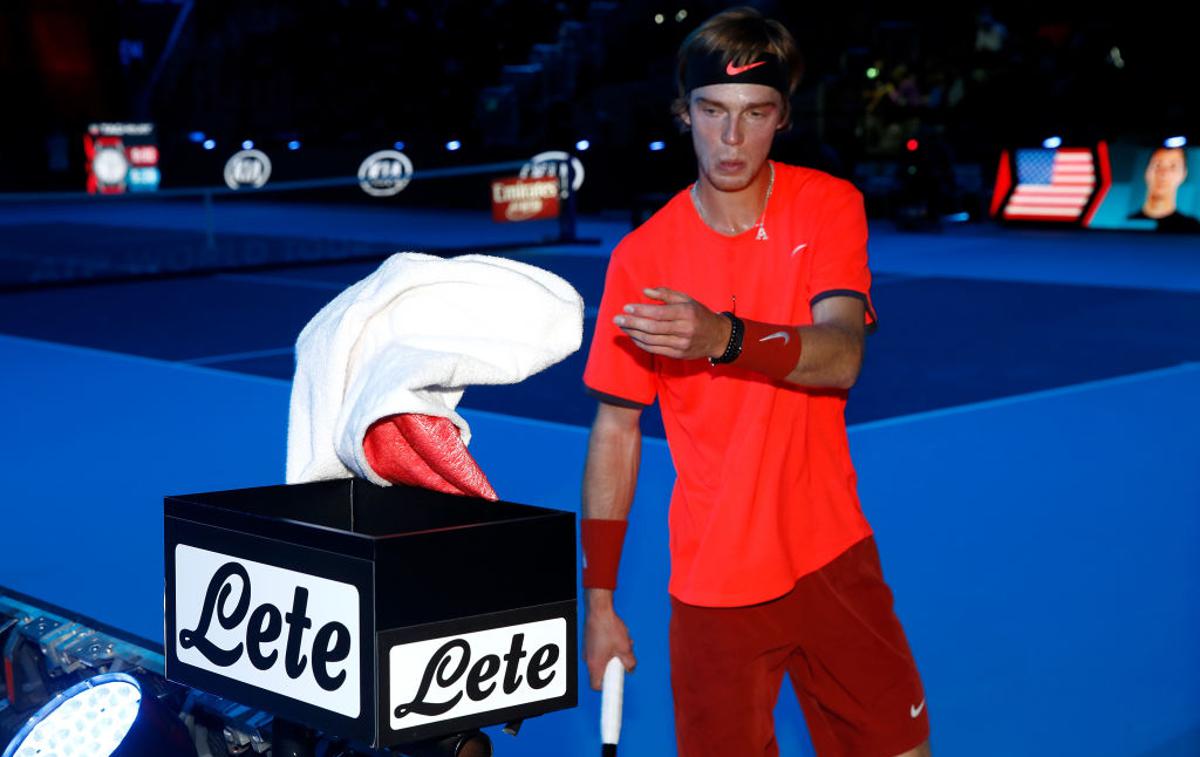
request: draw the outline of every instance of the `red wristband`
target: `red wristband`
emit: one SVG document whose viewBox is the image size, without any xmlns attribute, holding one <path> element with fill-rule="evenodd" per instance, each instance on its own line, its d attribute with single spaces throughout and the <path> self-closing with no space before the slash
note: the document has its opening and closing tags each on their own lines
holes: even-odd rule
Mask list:
<svg viewBox="0 0 1200 757">
<path fill-rule="evenodd" d="M 743 343 L 741 353 L 732 364 L 738 367 L 758 372 L 771 378 L 781 380 L 785 379 L 796 367 L 802 351 L 800 332 L 795 326 L 770 324 L 743 319 L 744 325 Z"/>
<path fill-rule="evenodd" d="M 620 558 L 627 526 L 627 520 L 592 519 L 584 518 L 580 520 L 581 541 L 583 550 L 583 571 L 582 580 L 584 588 L 594 588 L 615 589 Z"/>
</svg>

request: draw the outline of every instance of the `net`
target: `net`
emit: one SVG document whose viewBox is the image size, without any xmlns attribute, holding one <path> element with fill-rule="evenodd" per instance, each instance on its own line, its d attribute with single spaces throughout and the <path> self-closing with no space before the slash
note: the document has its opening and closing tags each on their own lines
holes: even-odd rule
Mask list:
<svg viewBox="0 0 1200 757">
<path fill-rule="evenodd" d="M 379 260 L 396 251 L 412 250 L 444 255 L 493 251 L 573 240 L 573 202 L 563 202 L 561 217 L 512 223 L 496 221 L 492 182 L 516 177 L 528 164 L 514 162 L 445 168 L 405 174 L 384 168 L 370 175 L 238 187 L 213 187 L 106 196 L 78 193 L 0 195 L 0 290 L 15 290 L 91 282 L 277 268 Z"/>
</svg>

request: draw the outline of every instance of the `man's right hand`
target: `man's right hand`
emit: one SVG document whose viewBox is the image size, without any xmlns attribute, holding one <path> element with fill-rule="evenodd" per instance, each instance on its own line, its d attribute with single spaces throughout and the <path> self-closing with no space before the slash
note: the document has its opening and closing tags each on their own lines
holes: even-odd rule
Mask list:
<svg viewBox="0 0 1200 757">
<path fill-rule="evenodd" d="M 605 669 L 609 660 L 615 656 L 621 660 L 627 672 L 632 672 L 636 666 L 636 659 L 633 653 L 633 644 L 625 624 L 615 612 L 612 600 L 613 591 L 605 589 L 586 589 L 586 617 L 584 633 L 584 656 L 588 668 L 591 687 L 595 690 L 600 690 Z"/>
</svg>

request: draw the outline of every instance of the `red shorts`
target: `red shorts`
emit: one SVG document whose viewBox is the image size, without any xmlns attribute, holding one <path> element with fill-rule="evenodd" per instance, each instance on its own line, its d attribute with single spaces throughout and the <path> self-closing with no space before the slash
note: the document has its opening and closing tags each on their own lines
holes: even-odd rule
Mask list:
<svg viewBox="0 0 1200 757">
<path fill-rule="evenodd" d="M 873 536 L 858 542 L 820 570 L 801 577 L 788 595 L 764 603 L 736 608 L 696 607 L 671 598 L 670 653 L 679 757 L 778 755 L 772 716 L 784 673 L 789 673 L 818 757 L 893 757 L 919 745 L 929 737 L 929 722 L 922 684 L 902 628 L 893 611 L 893 597 L 883 577 Z"/>
</svg>

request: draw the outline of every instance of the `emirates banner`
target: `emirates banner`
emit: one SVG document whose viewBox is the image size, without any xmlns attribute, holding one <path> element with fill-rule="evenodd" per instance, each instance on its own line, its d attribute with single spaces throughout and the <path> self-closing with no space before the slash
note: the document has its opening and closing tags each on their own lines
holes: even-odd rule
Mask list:
<svg viewBox="0 0 1200 757">
<path fill-rule="evenodd" d="M 491 185 L 493 220 L 497 222 L 514 222 L 531 220 L 556 218 L 560 211 L 558 179 L 554 177 L 528 178 L 514 177 L 493 181 Z"/>
</svg>

